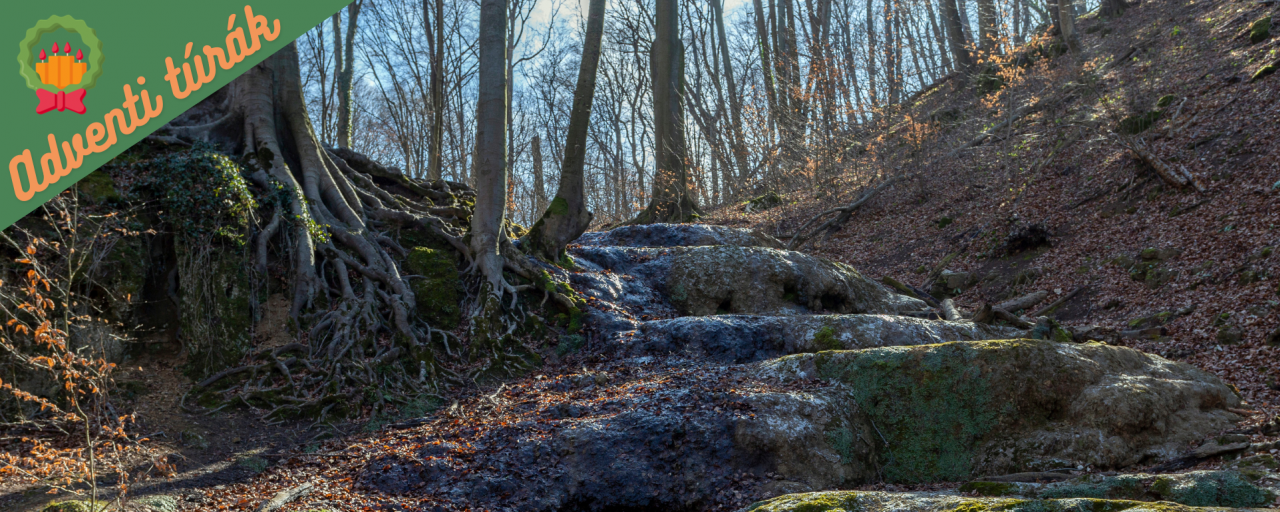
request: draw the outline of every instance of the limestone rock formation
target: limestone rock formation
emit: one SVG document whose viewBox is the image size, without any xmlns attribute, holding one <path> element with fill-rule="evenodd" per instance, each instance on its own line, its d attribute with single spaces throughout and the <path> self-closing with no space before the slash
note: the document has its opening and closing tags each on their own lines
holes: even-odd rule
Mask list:
<svg viewBox="0 0 1280 512">
<path fill-rule="evenodd" d="M 761 378 L 801 379 L 818 378 L 846 388 L 882 433 L 892 456 L 882 463 L 886 480 L 914 482 L 963 479 L 1059 467 L 1123 468 L 1144 461 L 1171 458 L 1184 450 L 1187 444 L 1231 426 L 1239 417 L 1227 409 L 1239 406 L 1240 396 L 1216 377 L 1188 365 L 1126 348 L 1093 343 L 1077 344 L 1038 340 L 960 342 L 914 347 L 891 347 L 852 351 L 794 355 L 762 363 Z"/>
</svg>

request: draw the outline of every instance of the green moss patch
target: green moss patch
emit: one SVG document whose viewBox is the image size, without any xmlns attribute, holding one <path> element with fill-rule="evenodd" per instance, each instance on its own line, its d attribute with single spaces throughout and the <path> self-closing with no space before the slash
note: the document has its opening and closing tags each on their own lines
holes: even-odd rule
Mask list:
<svg viewBox="0 0 1280 512">
<path fill-rule="evenodd" d="M 87 176 L 76 183 L 76 189 L 94 204 L 106 204 L 118 201 L 122 198 L 117 190 L 111 176 L 104 170 L 98 170 L 91 173 Z"/>
<path fill-rule="evenodd" d="M 832 350 L 839 350 L 844 348 L 837 335 L 833 326 L 824 326 L 815 333 L 813 337 L 813 347 L 817 350 L 823 351 Z"/>
<path fill-rule="evenodd" d="M 1251 26 L 1249 35 L 1251 44 L 1257 44 L 1270 38 L 1270 27 L 1272 23 L 1272 16 L 1268 16 L 1255 21 Z"/>
<path fill-rule="evenodd" d="M 966 479 L 970 476 L 975 448 L 1005 427 L 1014 423 L 1045 423 L 1048 414 L 1028 390 L 1040 387 L 1025 381 L 1044 371 L 1054 344 L 1024 340 L 882 348 L 818 354 L 814 360 L 820 377 L 847 383 L 856 400 L 887 439 L 890 454 L 883 474 L 890 481 L 913 482 Z M 1027 403 L 1019 404 L 1000 397 L 1022 397 Z M 1000 378 L 992 378 L 993 371 L 1007 374 Z"/>
<path fill-rule="evenodd" d="M 1159 110 L 1130 115 L 1123 119 L 1118 123 L 1117 130 L 1121 133 L 1131 135 L 1135 135 L 1143 132 L 1154 126 L 1163 113 Z"/>
<path fill-rule="evenodd" d="M 449 330 L 456 328 L 462 318 L 460 306 L 462 285 L 453 257 L 444 251 L 423 247 L 414 247 L 410 252 L 405 264 L 405 270 L 409 275 L 420 276 L 409 279 L 415 296 L 418 314 L 434 327 Z"/>
</svg>

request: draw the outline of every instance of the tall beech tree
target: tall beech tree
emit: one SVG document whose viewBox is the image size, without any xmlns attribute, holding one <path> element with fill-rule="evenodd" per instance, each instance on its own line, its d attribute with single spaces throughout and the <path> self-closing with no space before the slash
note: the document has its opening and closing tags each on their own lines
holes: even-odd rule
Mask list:
<svg viewBox="0 0 1280 512">
<path fill-rule="evenodd" d="M 428 1 L 423 0 L 423 16 L 427 38 L 431 42 L 431 70 L 430 93 L 433 112 L 430 136 L 428 171 L 428 179 L 435 180 L 441 179 L 443 175 L 443 138 L 446 109 L 443 87 L 444 73 L 443 69 L 444 61 L 445 37 L 444 12 L 443 6 L 445 0 L 435 0 L 434 26 L 428 21 Z"/>
<path fill-rule="evenodd" d="M 959 71 L 967 71 L 975 64 L 967 46 L 967 39 L 963 28 L 962 21 L 957 5 L 957 0 L 939 0 L 941 6 L 949 44 L 956 67 Z"/>
<path fill-rule="evenodd" d="M 502 278 L 503 258 L 501 254 L 502 230 L 506 207 L 506 195 L 508 179 L 507 134 L 508 128 L 506 110 L 508 101 L 506 83 L 507 0 L 482 0 L 479 23 L 478 60 L 477 66 L 478 80 L 474 179 L 477 197 L 471 221 L 471 248 L 476 266 L 486 280 L 482 293 L 500 298 L 504 290 L 512 287 Z"/>
<path fill-rule="evenodd" d="M 531 229 L 524 240 L 523 248 L 534 255 L 553 262 L 560 260 L 568 243 L 578 238 L 589 226 L 593 216 L 587 209 L 584 185 L 584 173 L 589 127 L 596 86 L 597 71 L 601 53 L 605 8 L 605 0 L 590 0 L 580 68 L 566 140 L 558 190 L 550 205 Z M 535 150 L 535 158 L 541 158 L 541 150 Z"/>
<path fill-rule="evenodd" d="M 650 55 L 654 120 L 655 170 L 650 204 L 630 222 L 637 224 L 689 222 L 702 214 L 695 197 L 691 192 L 684 115 L 684 48 L 680 32 L 679 0 L 656 0 L 655 13 L 655 36 Z"/>
<path fill-rule="evenodd" d="M 345 46 L 342 50 L 345 54 L 344 58 L 336 61 L 340 69 L 336 78 L 338 86 L 338 116 L 337 137 L 338 147 L 348 150 L 351 146 L 352 106 L 352 89 L 354 77 L 354 41 L 358 24 L 358 20 L 363 0 L 356 0 L 347 6 L 347 30 Z M 335 46 L 338 41 L 338 28 L 335 24 Z M 335 53 L 340 51 L 335 47 Z"/>
</svg>

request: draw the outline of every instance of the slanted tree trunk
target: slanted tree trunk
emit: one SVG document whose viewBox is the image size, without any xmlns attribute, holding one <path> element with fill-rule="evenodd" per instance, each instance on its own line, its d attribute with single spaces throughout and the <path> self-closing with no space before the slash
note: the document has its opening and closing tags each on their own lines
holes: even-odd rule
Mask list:
<svg viewBox="0 0 1280 512">
<path fill-rule="evenodd" d="M 500 252 L 508 176 L 507 139 L 506 49 L 507 0 L 481 0 L 477 69 L 478 81 L 474 181 L 477 196 L 474 213 L 471 220 L 471 249 L 477 267 L 485 278 L 482 294 L 499 298 L 510 287 L 502 276 L 503 258 Z"/>
<path fill-rule="evenodd" d="M 357 21 L 363 0 L 357 0 L 348 5 L 347 12 L 347 30 L 342 71 L 338 76 L 338 113 L 337 140 L 339 148 L 346 149 L 351 148 L 352 98 L 352 88 L 354 72 L 354 39 L 357 28 Z"/>
<path fill-rule="evenodd" d="M 587 211 L 584 184 L 584 174 L 587 138 L 596 83 L 598 65 L 600 58 L 606 0 L 590 0 L 586 30 L 580 68 L 565 146 L 558 191 L 551 204 L 531 229 L 522 244 L 525 250 L 548 261 L 559 261 L 564 257 L 567 244 L 580 236 L 590 224 L 593 214 Z"/>
<path fill-rule="evenodd" d="M 924 7 L 927 13 L 931 32 L 937 45 L 937 53 L 940 55 L 942 64 L 942 71 L 944 74 L 953 70 L 948 50 L 945 32 L 939 25 L 936 18 L 935 12 L 930 0 L 925 0 Z"/>
<path fill-rule="evenodd" d="M 966 46 L 967 42 L 957 6 L 957 0 L 939 0 L 941 5 L 951 52 L 957 69 L 963 72 L 972 68 L 974 61 Z"/>
<path fill-rule="evenodd" d="M 667 222 L 676 223 L 688 222 L 703 214 L 690 190 L 684 120 L 684 50 L 679 27 L 679 0 L 656 0 L 655 36 L 650 58 L 653 92 L 656 170 L 654 175 L 652 199 L 648 207 L 630 222 L 636 224 L 646 224 Z"/>
</svg>

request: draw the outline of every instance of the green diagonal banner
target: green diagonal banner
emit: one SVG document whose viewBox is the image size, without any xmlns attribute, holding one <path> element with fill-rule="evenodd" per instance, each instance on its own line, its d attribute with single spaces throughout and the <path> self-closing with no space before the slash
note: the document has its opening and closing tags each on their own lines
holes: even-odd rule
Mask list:
<svg viewBox="0 0 1280 512">
<path fill-rule="evenodd" d="M 66 0 L 58 2 L 13 2 L 3 7 L 0 30 L 0 53 L 0 85 L 0 162 L 5 162 L 6 177 L 0 180 L 0 228 L 5 228 L 196 104 L 345 6 L 352 0 L 260 0 L 140 1 Z"/>
</svg>

